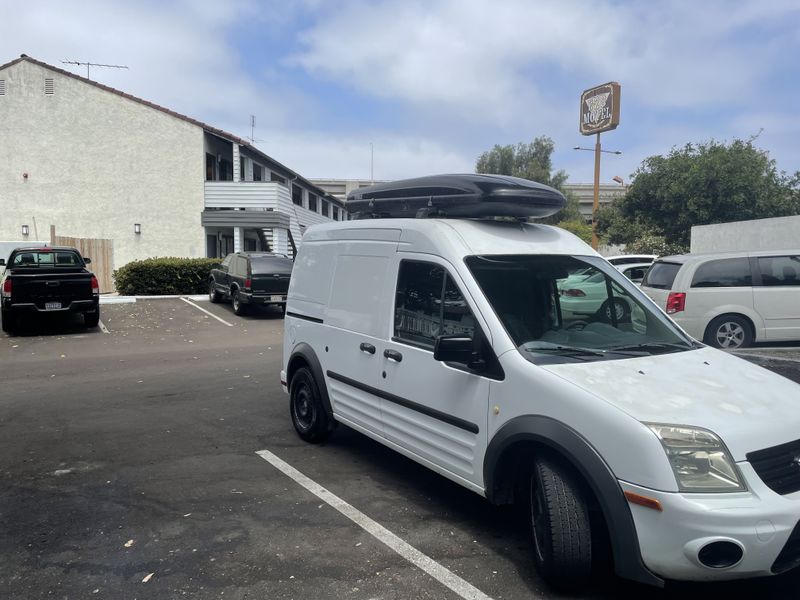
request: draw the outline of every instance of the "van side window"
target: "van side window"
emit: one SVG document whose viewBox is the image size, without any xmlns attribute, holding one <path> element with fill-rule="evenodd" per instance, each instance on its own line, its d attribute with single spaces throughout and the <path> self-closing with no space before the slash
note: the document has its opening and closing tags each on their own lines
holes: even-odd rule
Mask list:
<svg viewBox="0 0 800 600">
<path fill-rule="evenodd" d="M 761 257 L 757 258 L 763 286 L 800 286 L 800 256 L 777 256 L 773 257 Z"/>
<path fill-rule="evenodd" d="M 438 336 L 443 335 L 463 334 L 470 337 L 474 336 L 475 322 L 467 303 L 455 283 L 442 267 L 434 264 L 415 261 L 401 261 L 396 293 L 394 338 L 432 349 Z"/>
<path fill-rule="evenodd" d="M 699 266 L 694 275 L 691 287 L 743 287 L 752 286 L 752 278 L 749 259 L 745 258 L 737 258 L 713 260 Z"/>
</svg>

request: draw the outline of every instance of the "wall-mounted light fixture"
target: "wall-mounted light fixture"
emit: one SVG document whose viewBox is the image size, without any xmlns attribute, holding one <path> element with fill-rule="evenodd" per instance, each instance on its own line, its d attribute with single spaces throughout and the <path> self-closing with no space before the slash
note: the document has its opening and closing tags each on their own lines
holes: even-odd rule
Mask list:
<svg viewBox="0 0 800 600">
<path fill-rule="evenodd" d="M 141 234 L 141 224 L 139 223 L 135 223 L 134 226 L 134 233 L 137 234 Z"/>
<path fill-rule="evenodd" d="M 21 229 L 22 236 L 28 236 L 29 234 L 29 226 L 27 225 L 23 225 L 22 224 Z"/>
</svg>

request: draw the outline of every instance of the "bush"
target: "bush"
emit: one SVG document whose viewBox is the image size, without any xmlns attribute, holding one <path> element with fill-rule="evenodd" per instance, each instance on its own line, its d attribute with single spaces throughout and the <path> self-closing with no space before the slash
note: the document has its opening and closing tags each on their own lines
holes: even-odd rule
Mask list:
<svg viewBox="0 0 800 600">
<path fill-rule="evenodd" d="M 118 293 L 125 295 L 161 295 L 184 294 L 201 294 L 207 292 L 207 284 L 212 265 L 219 263 L 219 259 L 199 259 L 167 257 L 133 261 L 114 271 L 113 276 Z"/>
</svg>

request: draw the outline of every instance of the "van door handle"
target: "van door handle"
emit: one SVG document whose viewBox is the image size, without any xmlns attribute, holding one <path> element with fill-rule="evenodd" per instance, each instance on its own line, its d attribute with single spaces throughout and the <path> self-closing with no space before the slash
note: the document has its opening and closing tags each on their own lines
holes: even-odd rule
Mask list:
<svg viewBox="0 0 800 600">
<path fill-rule="evenodd" d="M 403 357 L 401 353 L 395 350 L 387 349 L 384 352 L 384 357 L 385 357 L 396 362 L 401 362 Z"/>
<path fill-rule="evenodd" d="M 374 355 L 376 351 L 376 349 L 374 345 L 367 343 L 361 343 L 360 346 L 360 350 L 369 354 Z"/>
</svg>

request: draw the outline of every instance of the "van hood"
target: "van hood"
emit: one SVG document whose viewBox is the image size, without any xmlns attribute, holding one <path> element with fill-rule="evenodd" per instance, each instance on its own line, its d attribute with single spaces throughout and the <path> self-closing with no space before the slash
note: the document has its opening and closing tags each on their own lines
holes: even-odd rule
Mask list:
<svg viewBox="0 0 800 600">
<path fill-rule="evenodd" d="M 711 348 L 701 349 L 654 356 L 576 364 L 572 363 L 542 366 L 541 367 L 615 406 L 639 421 L 692 426 L 708 429 L 718 435 L 727 446 L 736 461 L 746 460 L 746 453 L 800 439 L 800 385 L 770 371 L 727 353 Z"/>
</svg>

